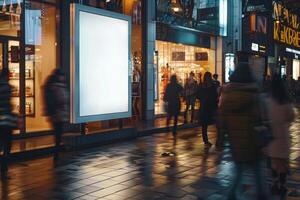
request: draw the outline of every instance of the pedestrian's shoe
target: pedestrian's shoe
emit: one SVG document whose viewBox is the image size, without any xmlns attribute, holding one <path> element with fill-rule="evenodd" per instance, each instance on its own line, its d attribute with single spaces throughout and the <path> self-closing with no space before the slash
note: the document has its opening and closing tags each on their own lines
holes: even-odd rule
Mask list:
<svg viewBox="0 0 300 200">
<path fill-rule="evenodd" d="M 205 142 L 205 147 L 208 148 L 212 146 L 213 145 L 209 142 L 207 142 L 206 144 Z"/>
<path fill-rule="evenodd" d="M 172 132 L 174 138 L 178 137 L 177 136 L 177 132 L 175 131 Z"/>
<path fill-rule="evenodd" d="M 275 185 L 272 185 L 271 190 L 272 195 L 279 195 L 280 193 L 280 189 L 277 184 L 273 184 Z"/>
<path fill-rule="evenodd" d="M 1 175 L 1 180 L 4 181 L 9 179 L 8 174 L 7 172 L 2 172 Z"/>
<path fill-rule="evenodd" d="M 236 196 L 233 192 L 233 194 L 229 194 L 226 200 L 237 200 Z"/>
<path fill-rule="evenodd" d="M 219 145 L 215 145 L 216 152 L 217 151 L 223 151 L 223 147 Z"/>
<path fill-rule="evenodd" d="M 280 193 L 281 198 L 282 197 L 286 196 L 286 195 L 288 191 L 288 190 L 285 186 L 281 186 L 283 187 L 280 187 L 279 191 Z"/>
</svg>

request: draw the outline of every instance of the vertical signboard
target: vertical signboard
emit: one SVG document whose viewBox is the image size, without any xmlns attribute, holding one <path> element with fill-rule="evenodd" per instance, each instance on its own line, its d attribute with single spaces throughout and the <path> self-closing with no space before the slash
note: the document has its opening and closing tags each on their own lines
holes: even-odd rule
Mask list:
<svg viewBox="0 0 300 200">
<path fill-rule="evenodd" d="M 131 89 L 130 56 L 131 18 L 128 16 L 82 5 L 77 4 L 73 4 L 71 8 L 71 101 L 71 123 L 80 123 L 130 117 L 131 115 Z"/>
</svg>

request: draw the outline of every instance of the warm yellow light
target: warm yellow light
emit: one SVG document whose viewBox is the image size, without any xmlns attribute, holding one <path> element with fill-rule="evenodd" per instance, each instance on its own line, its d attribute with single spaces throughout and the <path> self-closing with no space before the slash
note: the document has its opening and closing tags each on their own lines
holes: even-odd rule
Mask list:
<svg viewBox="0 0 300 200">
<path fill-rule="evenodd" d="M 175 7 L 173 8 L 174 12 L 179 12 L 179 7 Z"/>
</svg>

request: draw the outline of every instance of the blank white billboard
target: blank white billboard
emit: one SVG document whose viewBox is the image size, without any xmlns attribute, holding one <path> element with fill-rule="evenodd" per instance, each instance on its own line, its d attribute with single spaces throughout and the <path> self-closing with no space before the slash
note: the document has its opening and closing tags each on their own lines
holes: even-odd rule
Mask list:
<svg viewBox="0 0 300 200">
<path fill-rule="evenodd" d="M 71 122 L 76 123 L 122 118 L 131 116 L 131 97 L 130 59 L 130 17 L 123 15 L 85 6 L 73 4 L 73 14 L 73 37 L 72 62 L 71 71 L 73 75 L 71 82 L 73 90 L 71 90 L 73 99 L 71 108 Z"/>
</svg>

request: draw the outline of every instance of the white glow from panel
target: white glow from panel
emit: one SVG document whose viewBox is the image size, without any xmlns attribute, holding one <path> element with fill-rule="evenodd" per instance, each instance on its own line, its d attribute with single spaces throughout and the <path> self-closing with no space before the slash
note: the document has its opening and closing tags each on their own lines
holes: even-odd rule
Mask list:
<svg viewBox="0 0 300 200">
<path fill-rule="evenodd" d="M 80 11 L 79 14 L 79 36 L 79 89 L 79 116 L 81 117 L 85 116 L 100 115 L 127 112 L 129 111 L 129 64 L 128 53 L 129 38 L 128 21 Z"/>
<path fill-rule="evenodd" d="M 294 58 L 293 63 L 293 78 L 296 80 L 298 80 L 298 78 L 300 75 L 300 61 L 299 60 L 295 60 Z"/>
<path fill-rule="evenodd" d="M 251 50 L 256 51 L 260 50 L 259 49 L 259 45 L 255 43 L 252 43 L 251 48 Z"/>
<path fill-rule="evenodd" d="M 230 81 L 229 79 L 231 75 L 234 71 L 235 69 L 235 65 L 234 61 L 235 55 L 230 53 L 229 53 L 225 55 L 225 82 L 229 82 Z"/>
<path fill-rule="evenodd" d="M 219 0 L 219 21 L 220 35 L 223 36 L 227 36 L 227 0 Z"/>
</svg>

